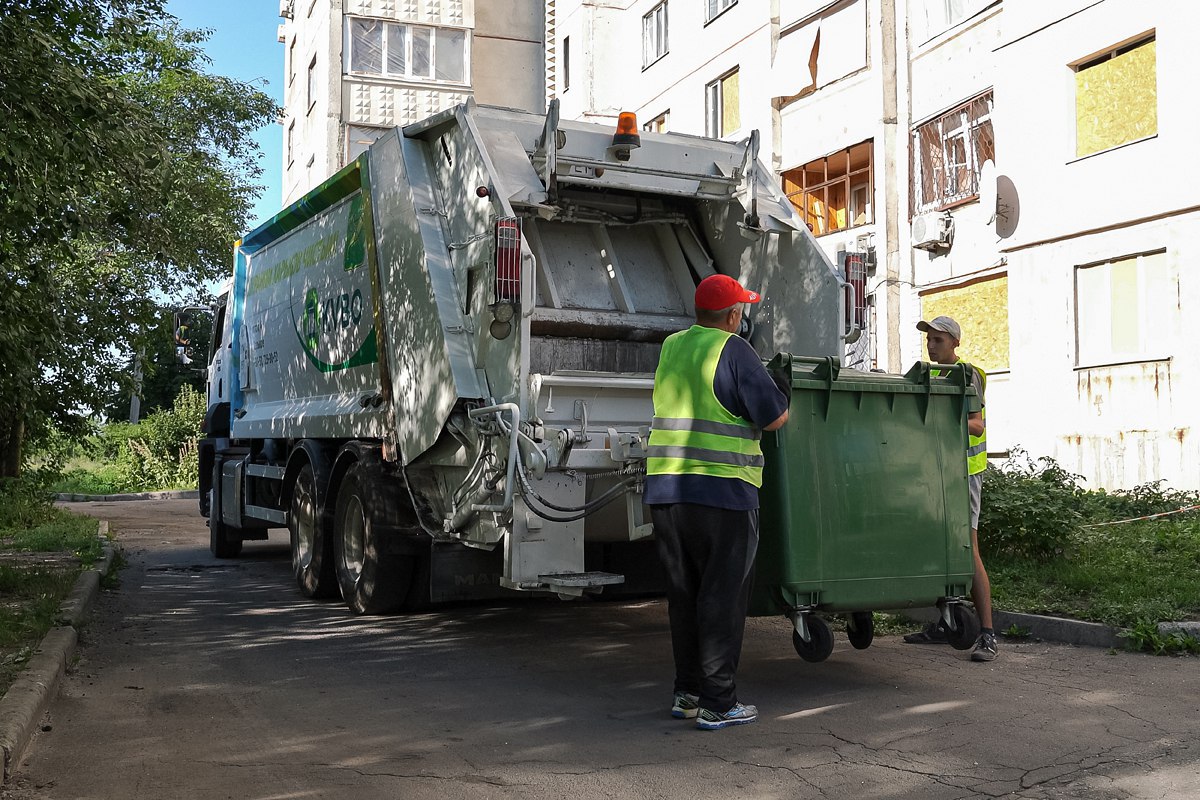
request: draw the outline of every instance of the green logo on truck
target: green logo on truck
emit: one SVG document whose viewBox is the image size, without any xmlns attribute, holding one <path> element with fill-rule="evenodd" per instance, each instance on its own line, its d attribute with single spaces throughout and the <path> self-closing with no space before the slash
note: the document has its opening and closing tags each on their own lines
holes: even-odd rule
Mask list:
<svg viewBox="0 0 1200 800">
<path fill-rule="evenodd" d="M 322 297 L 315 288 L 309 288 L 305 294 L 303 315 L 298 323 L 293 316 L 298 338 L 310 363 L 322 372 L 328 373 L 373 363 L 378 359 L 376 332 L 373 326 L 357 349 L 350 357 L 340 361 L 326 361 L 319 353 L 323 339 L 327 342 L 338 337 L 342 332 L 357 328 L 364 314 L 371 312 L 365 308 L 365 301 L 360 289 Z"/>
</svg>

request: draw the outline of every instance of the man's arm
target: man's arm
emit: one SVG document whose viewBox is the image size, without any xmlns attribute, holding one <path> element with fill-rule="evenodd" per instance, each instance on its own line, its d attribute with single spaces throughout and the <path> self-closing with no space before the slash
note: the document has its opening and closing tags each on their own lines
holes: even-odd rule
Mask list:
<svg viewBox="0 0 1200 800">
<path fill-rule="evenodd" d="M 789 415 L 789 410 L 785 409 L 779 417 L 768 425 L 764 426 L 762 430 L 767 431 L 773 431 L 779 429 L 787 422 Z"/>
<path fill-rule="evenodd" d="M 968 433 L 973 436 L 979 436 L 984 434 L 986 426 L 982 413 L 978 412 L 973 412 L 968 414 Z M 774 428 L 769 428 L 766 430 L 771 430 Z"/>
</svg>

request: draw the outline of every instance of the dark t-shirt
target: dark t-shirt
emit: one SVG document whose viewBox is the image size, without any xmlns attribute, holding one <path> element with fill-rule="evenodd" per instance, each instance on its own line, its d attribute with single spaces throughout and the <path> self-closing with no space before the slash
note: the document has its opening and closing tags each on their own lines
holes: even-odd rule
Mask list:
<svg viewBox="0 0 1200 800">
<path fill-rule="evenodd" d="M 727 340 L 720 357 L 714 377 L 714 392 L 718 400 L 727 411 L 749 421 L 760 428 L 776 420 L 787 408 L 787 399 L 774 383 L 751 345 L 739 336 L 731 336 Z M 651 504 L 689 503 L 733 510 L 753 510 L 759 507 L 757 488 L 743 480 L 703 475 L 650 475 L 647 479 L 644 503 Z"/>
</svg>

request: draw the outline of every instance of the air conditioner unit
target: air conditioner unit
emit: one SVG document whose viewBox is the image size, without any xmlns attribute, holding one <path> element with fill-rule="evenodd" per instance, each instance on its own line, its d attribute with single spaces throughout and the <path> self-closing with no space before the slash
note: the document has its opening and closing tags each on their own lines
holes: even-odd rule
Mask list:
<svg viewBox="0 0 1200 800">
<path fill-rule="evenodd" d="M 294 0 L 280 0 L 279 16 L 284 18 L 291 19 L 293 18 Z"/>
<path fill-rule="evenodd" d="M 911 235 L 913 247 L 932 251 L 950 247 L 952 243 L 954 234 L 954 220 L 949 213 L 934 212 L 916 215 L 912 221 Z"/>
<path fill-rule="evenodd" d="M 283 43 L 286 41 L 285 24 L 280 24 L 277 28 L 277 42 Z"/>
</svg>

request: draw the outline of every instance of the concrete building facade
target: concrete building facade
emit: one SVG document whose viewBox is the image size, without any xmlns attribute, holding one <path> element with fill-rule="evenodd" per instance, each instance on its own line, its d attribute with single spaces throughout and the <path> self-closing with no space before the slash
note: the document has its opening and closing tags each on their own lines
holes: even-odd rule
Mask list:
<svg viewBox="0 0 1200 800">
<path fill-rule="evenodd" d="M 1125 488 L 1160 478 L 1181 489 L 1200 486 L 1199 412 L 1192 402 L 1200 361 L 1184 344 L 1195 332 L 1187 308 L 1200 302 L 1200 284 L 1185 267 L 1200 247 L 1200 170 L 1191 141 L 1198 120 L 1186 44 L 1189 31 L 1200 30 L 1200 5 L 1130 0 L 1047 0 L 1036 4 L 997 0 L 549 0 L 554 66 L 546 73 L 550 96 L 560 97 L 564 116 L 603 120 L 632 109 L 646 128 L 740 139 L 756 128 L 762 132 L 763 156 L 828 254 L 842 263 L 865 301 L 857 311 L 867 334 L 847 347 L 849 361 L 860 367 L 900 371 L 925 356 L 916 321 L 946 312 L 965 328 L 961 354 L 989 371 L 989 449 L 998 453 L 1020 446 L 1035 456 L 1051 456 L 1094 486 Z"/>
<path fill-rule="evenodd" d="M 304 0 L 281 0 L 279 39 L 284 48 L 284 169 L 283 204 L 288 204 L 346 164 L 386 130 L 418 120 L 475 96 L 479 102 L 538 111 L 545 109 L 545 25 L 543 0 Z"/>
</svg>

